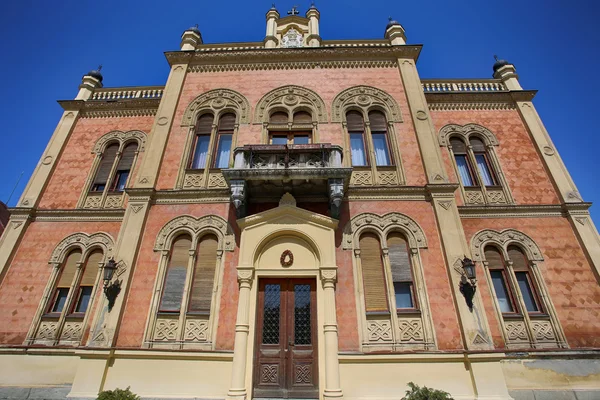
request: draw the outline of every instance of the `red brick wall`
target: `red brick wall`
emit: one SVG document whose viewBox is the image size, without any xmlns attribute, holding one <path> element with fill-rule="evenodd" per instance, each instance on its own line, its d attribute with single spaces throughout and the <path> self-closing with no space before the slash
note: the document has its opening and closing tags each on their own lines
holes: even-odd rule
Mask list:
<svg viewBox="0 0 600 400">
<path fill-rule="evenodd" d="M 500 231 L 504 229 L 516 229 L 530 236 L 540 248 L 545 260 L 539 266 L 569 344 L 572 348 L 583 347 L 600 347 L 600 288 L 597 283 L 591 266 L 588 262 L 567 218 L 557 218 L 463 219 L 463 224 L 468 242 L 481 229 L 492 229 Z M 480 292 L 483 296 L 488 319 L 493 327 L 494 339 L 498 346 L 501 341 L 496 314 L 493 308 L 490 289 L 484 279 L 479 279 Z M 483 276 L 483 270 L 477 272 Z"/>
<path fill-rule="evenodd" d="M 89 234 L 100 232 L 108 233 L 116 243 L 120 223 L 116 222 L 33 222 L 28 227 L 12 262 L 3 280 L 0 284 L 0 344 L 22 344 L 29 329 L 51 274 L 51 267 L 48 263 L 52 253 L 60 241 L 73 233 L 82 232 Z"/>
<path fill-rule="evenodd" d="M 253 114 L 258 101 L 269 91 L 285 85 L 298 85 L 313 90 L 320 95 L 324 102 L 329 116 L 331 115 L 331 104 L 336 95 L 347 88 L 358 85 L 366 85 L 380 88 L 394 97 L 400 106 L 405 122 L 397 123 L 395 127 L 404 167 L 407 173 L 407 184 L 412 185 L 420 185 L 425 183 L 423 167 L 404 91 L 397 68 L 357 69 L 338 69 L 237 71 L 208 73 L 189 73 L 186 78 L 174 119 L 173 127 L 169 139 L 158 182 L 158 189 L 173 189 L 183 154 L 183 148 L 186 140 L 187 128 L 180 127 L 185 109 L 196 97 L 209 90 L 220 88 L 225 88 L 237 91 L 248 98 Z M 324 143 L 343 144 L 341 123 L 319 124 L 320 141 Z M 260 143 L 261 125 L 240 125 L 237 145 Z"/>
<path fill-rule="evenodd" d="M 525 127 L 519 115 L 517 110 L 493 110 L 487 111 L 475 110 L 467 111 L 432 111 L 431 115 L 437 132 L 444 126 L 448 124 L 464 125 L 470 123 L 478 124 L 487 128 L 494 133 L 499 142 L 499 146 L 495 147 L 498 158 L 515 200 L 517 204 L 555 204 L 559 203 L 556 192 Z M 442 149 L 442 153 L 448 174 L 457 183 L 457 178 L 447 149 Z"/>
<path fill-rule="evenodd" d="M 134 130 L 140 130 L 149 135 L 155 116 L 140 116 L 138 117 L 99 118 L 79 118 L 73 130 L 46 188 L 43 193 L 39 207 L 45 209 L 66 209 L 75 207 L 84 187 L 85 182 L 90 172 L 95 156 L 92 151 L 97 140 L 106 133 L 115 130 L 125 131 Z M 137 164 L 139 166 L 144 153 L 140 153 Z"/>
</svg>

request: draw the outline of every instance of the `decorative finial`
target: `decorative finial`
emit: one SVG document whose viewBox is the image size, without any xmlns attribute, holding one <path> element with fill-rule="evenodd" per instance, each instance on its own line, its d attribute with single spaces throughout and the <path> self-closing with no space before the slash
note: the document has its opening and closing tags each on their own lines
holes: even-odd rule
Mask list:
<svg viewBox="0 0 600 400">
<path fill-rule="evenodd" d="M 289 15 L 294 16 L 299 14 L 299 11 L 297 9 L 298 6 L 294 6 L 293 5 L 292 10 L 291 10 L 286 13 Z"/>
<path fill-rule="evenodd" d="M 393 18 L 390 16 L 388 16 L 388 21 L 391 22 L 392 22 Z"/>
<path fill-rule="evenodd" d="M 276 9 L 275 3 L 272 3 L 272 5 L 271 9 Z"/>
<path fill-rule="evenodd" d="M 495 60 L 498 61 L 499 61 L 498 58 L 498 56 L 496 55 L 494 55 Z"/>
<path fill-rule="evenodd" d="M 99 72 L 100 72 L 103 66 L 100 64 L 97 70 Z"/>
</svg>

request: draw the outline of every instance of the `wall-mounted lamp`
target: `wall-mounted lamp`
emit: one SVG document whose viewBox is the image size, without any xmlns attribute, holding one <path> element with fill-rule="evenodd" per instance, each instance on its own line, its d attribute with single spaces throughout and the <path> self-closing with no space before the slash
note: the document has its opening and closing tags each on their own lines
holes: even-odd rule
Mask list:
<svg viewBox="0 0 600 400">
<path fill-rule="evenodd" d="M 462 267 L 464 272 L 461 277 L 460 287 L 460 291 L 465 298 L 468 307 L 472 312 L 473 304 L 473 298 L 477 289 L 476 284 L 476 270 L 475 263 L 470 259 L 465 256 L 461 261 Z"/>
<path fill-rule="evenodd" d="M 104 293 L 108 301 L 108 311 L 111 311 L 115 303 L 117 297 L 121 290 L 121 282 L 118 280 L 112 283 L 110 283 L 115 273 L 118 268 L 118 263 L 112 258 L 103 266 Z"/>
</svg>

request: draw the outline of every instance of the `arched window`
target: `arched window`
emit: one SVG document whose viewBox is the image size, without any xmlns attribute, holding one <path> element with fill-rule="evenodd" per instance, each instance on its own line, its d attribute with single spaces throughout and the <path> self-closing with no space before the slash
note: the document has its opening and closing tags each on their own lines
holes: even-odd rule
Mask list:
<svg viewBox="0 0 600 400">
<path fill-rule="evenodd" d="M 88 309 L 93 291 L 94 286 L 96 281 L 99 267 L 104 257 L 101 250 L 94 250 L 89 256 L 83 268 L 82 276 L 77 289 L 72 308 L 72 313 L 78 314 L 85 313 Z"/>
<path fill-rule="evenodd" d="M 189 235 L 181 235 L 175 239 L 172 246 L 164 284 L 159 308 L 159 312 L 180 312 L 188 267 L 189 255 L 192 241 Z"/>
<path fill-rule="evenodd" d="M 271 114 L 269 120 L 270 124 L 287 124 L 288 122 L 288 113 L 286 112 L 279 111 Z"/>
<path fill-rule="evenodd" d="M 294 113 L 293 118 L 293 123 L 296 124 L 311 124 L 312 122 L 312 117 L 310 113 L 305 111 L 299 111 Z"/>
<path fill-rule="evenodd" d="M 516 312 L 515 300 L 509 285 L 508 275 L 503 257 L 500 251 L 495 246 L 485 246 L 485 256 L 487 261 L 493 288 L 495 293 L 499 308 L 502 313 L 512 313 Z"/>
<path fill-rule="evenodd" d="M 287 112 L 277 111 L 271 114 L 269 121 L 269 143 L 276 145 L 299 145 L 312 143 L 312 116 L 309 112 L 303 111 L 296 111 L 293 115 L 291 127 L 289 124 L 289 117 Z"/>
<path fill-rule="evenodd" d="M 232 143 L 236 117 L 234 113 L 228 113 L 221 116 L 219 120 L 217 136 L 217 144 L 214 159 L 214 167 L 222 169 L 229 167 L 229 159 L 230 161 Z"/>
<path fill-rule="evenodd" d="M 525 255 L 519 247 L 512 245 L 507 248 L 509 258 L 512 263 L 513 269 L 518 287 L 522 296 L 526 310 L 530 313 L 537 313 L 542 312 L 541 303 L 535 287 L 534 281 L 531 275 L 528 261 Z"/>
<path fill-rule="evenodd" d="M 123 151 L 116 170 L 112 180 L 111 181 L 111 191 L 123 192 L 125 188 L 128 181 L 138 147 L 138 145 L 135 141 L 127 145 Z"/>
<path fill-rule="evenodd" d="M 365 307 L 367 312 L 386 312 L 389 310 L 386 292 L 386 284 L 382 259 L 381 244 L 378 236 L 372 233 L 365 233 L 361 235 L 359 242 L 360 250 L 360 257 L 362 270 L 365 302 Z"/>
<path fill-rule="evenodd" d="M 208 154 L 210 139 L 214 117 L 211 113 L 207 114 L 203 114 L 198 118 L 195 129 L 195 139 L 194 141 L 191 161 L 190 166 L 191 169 L 204 169 L 206 166 Z"/>
<path fill-rule="evenodd" d="M 371 111 L 368 115 L 375 156 L 375 161 L 377 166 L 386 166 L 393 165 L 390 156 L 388 138 L 386 117 L 381 111 Z"/>
<path fill-rule="evenodd" d="M 393 232 L 389 234 L 387 241 L 392 279 L 393 283 L 395 298 L 396 309 L 412 309 L 416 308 L 414 281 L 410 259 L 408 244 L 406 238 L 401 233 Z"/>
<path fill-rule="evenodd" d="M 368 166 L 368 160 L 365 149 L 366 149 L 365 142 L 365 128 L 363 116 L 360 112 L 354 111 L 350 111 L 346 114 L 347 128 L 350 139 L 350 143 L 352 166 Z"/>
<path fill-rule="evenodd" d="M 119 148 L 119 144 L 114 143 L 108 146 L 104 151 L 92 185 L 91 191 L 96 192 L 102 192 L 106 189 L 113 165 L 116 159 Z"/>
<path fill-rule="evenodd" d="M 54 290 L 53 300 L 50 302 L 48 312 L 51 313 L 62 313 L 65 308 L 66 308 L 69 292 L 77 271 L 77 265 L 80 260 L 82 255 L 81 250 L 77 249 L 70 252 L 66 258 L 60 272 L 60 275 L 55 289 Z"/>
<path fill-rule="evenodd" d="M 468 156 L 467 147 L 465 143 L 462 139 L 456 138 L 452 138 L 450 141 L 457 167 L 460 179 L 464 187 L 465 186 L 476 186 L 476 182 L 473 168 L 470 161 Z"/>
<path fill-rule="evenodd" d="M 203 312 L 210 313 L 213 290 L 216 266 L 216 255 L 218 247 L 218 240 L 216 236 L 212 234 L 207 234 L 200 239 L 197 250 L 196 264 L 195 266 L 190 298 L 188 310 L 192 312 Z"/>
<path fill-rule="evenodd" d="M 479 175 L 482 181 L 485 186 L 493 186 L 497 185 L 497 179 L 496 179 L 490 164 L 488 155 L 487 155 L 485 146 L 482 140 L 476 137 L 471 137 L 469 142 L 476 162 Z"/>
</svg>

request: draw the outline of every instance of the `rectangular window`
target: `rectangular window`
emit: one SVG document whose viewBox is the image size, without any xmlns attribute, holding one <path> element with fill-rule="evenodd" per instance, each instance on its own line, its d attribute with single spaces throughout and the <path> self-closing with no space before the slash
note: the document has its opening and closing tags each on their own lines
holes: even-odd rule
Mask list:
<svg viewBox="0 0 600 400">
<path fill-rule="evenodd" d="M 232 140 L 232 134 L 219 134 L 219 141 L 215 158 L 215 167 L 223 169 L 228 168 L 231 150 Z"/>
<path fill-rule="evenodd" d="M 475 186 L 468 163 L 467 159 L 465 155 L 455 155 L 455 158 L 457 165 L 461 181 L 464 186 Z"/>
<path fill-rule="evenodd" d="M 73 312 L 80 313 L 85 313 L 87 310 L 91 296 L 92 290 L 92 286 L 81 286 L 80 289 L 79 295 L 76 304 L 75 311 Z"/>
<path fill-rule="evenodd" d="M 305 135 L 295 135 L 293 138 L 293 144 L 297 145 L 298 144 L 309 144 L 309 136 Z"/>
<path fill-rule="evenodd" d="M 387 141 L 385 133 L 372 133 L 372 138 L 375 152 L 376 166 L 387 166 L 391 165 L 390 161 Z"/>
<path fill-rule="evenodd" d="M 396 309 L 416 308 L 414 306 L 412 288 L 412 282 L 394 282 L 394 286 L 396 305 Z"/>
<path fill-rule="evenodd" d="M 510 313 L 514 311 L 507 289 L 505 281 L 503 271 L 490 271 L 491 276 L 494 289 L 496 296 L 501 312 L 506 313 Z"/>
<path fill-rule="evenodd" d="M 495 183 L 485 156 L 484 154 L 475 154 L 478 169 L 482 179 L 485 186 L 494 186 Z"/>
<path fill-rule="evenodd" d="M 528 312 L 539 312 L 540 310 L 537 304 L 534 293 L 531 286 L 527 272 L 515 272 L 519 288 L 521 292 L 526 308 Z"/>
<path fill-rule="evenodd" d="M 362 133 L 350 133 L 351 157 L 353 166 L 366 166 L 365 148 L 364 144 L 363 135 Z"/>
<path fill-rule="evenodd" d="M 69 291 L 69 288 L 58 288 L 56 294 L 55 299 L 51 308 L 51 312 L 56 313 L 61 313 L 65 306 Z"/>
<path fill-rule="evenodd" d="M 288 141 L 287 136 L 281 135 L 273 135 L 272 138 L 271 144 L 276 145 L 287 145 Z"/>
<path fill-rule="evenodd" d="M 203 169 L 206 167 L 206 163 L 210 138 L 210 136 L 206 135 L 198 135 L 196 141 L 196 145 L 192 162 L 191 167 L 193 169 Z"/>
</svg>

